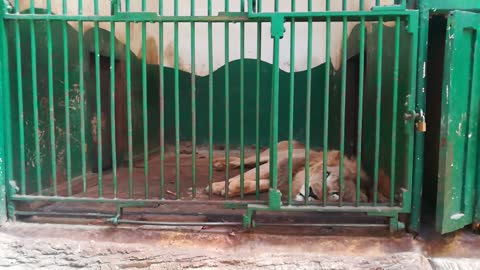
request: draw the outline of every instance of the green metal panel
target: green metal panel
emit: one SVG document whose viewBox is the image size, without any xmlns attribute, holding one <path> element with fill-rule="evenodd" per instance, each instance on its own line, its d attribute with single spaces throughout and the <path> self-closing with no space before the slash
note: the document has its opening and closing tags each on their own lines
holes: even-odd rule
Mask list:
<svg viewBox="0 0 480 270">
<path fill-rule="evenodd" d="M 459 229 L 473 222 L 475 202 L 474 202 L 477 177 L 478 159 L 478 151 L 480 100 L 480 36 L 478 32 L 480 24 L 480 14 L 459 11 L 455 11 L 449 15 L 447 27 L 443 89 L 442 98 L 439 165 L 438 191 L 436 221 L 436 227 L 439 232 L 446 233 Z"/>
<path fill-rule="evenodd" d="M 419 7 L 422 9 L 427 9 L 434 12 L 438 12 L 452 10 L 480 10 L 480 1 L 476 0 L 419 0 Z"/>
</svg>

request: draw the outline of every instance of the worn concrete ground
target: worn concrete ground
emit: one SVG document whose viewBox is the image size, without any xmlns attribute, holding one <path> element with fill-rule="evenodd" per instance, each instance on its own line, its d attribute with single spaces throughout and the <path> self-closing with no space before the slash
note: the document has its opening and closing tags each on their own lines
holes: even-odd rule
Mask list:
<svg viewBox="0 0 480 270">
<path fill-rule="evenodd" d="M 279 227 L 276 234 L 266 234 L 261 232 L 247 233 L 226 228 L 218 228 L 214 230 L 201 230 L 197 228 L 180 228 L 172 229 L 144 226 L 120 226 L 115 228 L 108 226 L 50 224 L 11 223 L 0 228 L 0 269 L 201 269 L 375 269 L 480 269 L 480 265 L 475 258 L 480 256 L 477 248 L 480 237 L 463 231 L 443 238 L 426 240 L 416 239 L 411 235 L 405 234 L 385 236 L 351 235 L 344 236 L 304 234 L 302 230 L 297 233 L 283 234 Z"/>
</svg>

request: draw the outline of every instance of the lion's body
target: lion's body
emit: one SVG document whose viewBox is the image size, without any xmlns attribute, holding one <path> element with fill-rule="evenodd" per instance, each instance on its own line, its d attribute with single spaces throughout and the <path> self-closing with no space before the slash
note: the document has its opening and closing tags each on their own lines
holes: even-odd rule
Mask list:
<svg viewBox="0 0 480 270">
<path fill-rule="evenodd" d="M 357 185 L 360 184 L 360 189 L 359 198 L 361 202 L 367 202 L 369 194 L 372 188 L 372 184 L 370 179 L 362 168 L 360 168 L 360 183 L 357 183 L 357 163 L 356 159 L 344 156 L 343 169 L 343 191 L 340 195 L 340 176 L 339 170 L 340 160 L 340 152 L 335 150 L 327 151 L 327 170 L 326 187 L 327 201 L 334 201 L 338 200 L 341 194 L 344 202 L 356 202 L 356 195 Z M 292 197 L 297 200 L 304 199 L 305 191 L 306 162 L 305 147 L 300 143 L 296 141 L 292 141 L 292 153 L 291 164 L 289 167 L 289 156 L 288 141 L 280 141 L 278 145 L 277 173 L 278 187 L 284 197 L 288 195 L 289 175 L 292 179 Z M 323 168 L 324 156 L 323 152 L 310 150 L 309 155 L 309 188 L 317 200 L 323 200 L 324 190 L 324 180 Z M 255 194 L 257 185 L 256 166 L 257 162 L 255 154 L 254 156 L 245 158 L 244 163 L 245 168 L 252 168 L 244 173 L 244 194 Z M 270 186 L 270 175 L 269 148 L 261 153 L 258 161 L 259 165 L 259 192 L 265 192 L 269 190 Z M 241 176 L 237 175 L 229 179 L 228 196 L 231 197 L 239 196 L 241 191 L 240 188 Z M 212 186 L 212 193 L 225 196 L 225 181 L 221 182 L 214 182 Z M 221 158 L 214 160 L 214 165 L 217 170 L 225 169 L 225 159 Z M 236 168 L 240 167 L 240 158 L 231 157 L 229 163 L 230 168 Z M 385 182 L 389 179 L 382 174 L 379 185 L 382 191 L 383 187 L 390 184 Z M 379 193 L 379 201 L 385 201 L 387 194 Z M 291 166 L 291 175 L 288 173 Z M 209 186 L 205 190 L 209 192 Z"/>
</svg>

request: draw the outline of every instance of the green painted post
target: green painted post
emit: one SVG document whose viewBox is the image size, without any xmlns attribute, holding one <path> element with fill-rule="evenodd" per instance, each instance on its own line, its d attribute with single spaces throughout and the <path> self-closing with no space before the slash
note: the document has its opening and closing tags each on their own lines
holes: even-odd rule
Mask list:
<svg viewBox="0 0 480 270">
<path fill-rule="evenodd" d="M 14 191 L 10 186 L 9 182 L 13 179 L 13 167 L 12 163 L 13 159 L 12 147 L 11 118 L 9 75 L 8 66 L 8 47 L 4 21 L 3 17 L 6 12 L 5 1 L 0 1 L 0 55 L 0 102 L 2 110 L 0 117 L 0 124 L 3 128 L 0 132 L 0 159 L 0 225 L 6 222 L 8 218 L 14 219 L 14 206 L 12 202 L 8 200 Z"/>
<path fill-rule="evenodd" d="M 424 140 L 425 138 L 424 133 L 415 132 L 414 161 L 414 169 L 412 191 L 412 201 L 409 225 L 409 230 L 416 232 L 420 231 L 421 210 L 423 177 L 423 170 Z M 425 104 L 426 102 L 425 97 L 426 80 L 423 75 L 425 71 L 428 46 L 429 10 L 421 9 L 419 19 L 418 47 L 417 70 L 417 78 L 416 105 L 417 109 L 425 110 Z"/>
<path fill-rule="evenodd" d="M 0 131 L 0 146 L 1 144 L 0 151 L 0 225 L 4 224 L 7 220 L 7 204 L 6 183 L 5 160 L 6 160 L 5 149 L 4 145 L 6 145 L 5 136 L 5 128 Z M 3 93 L 5 88 L 3 82 L 3 69 L 0 73 L 0 101 L 2 101 L 2 108 L 6 108 L 3 105 L 4 102 L 8 102 L 4 99 Z M 3 126 L 5 122 L 4 116 L 6 115 L 2 110 L 0 118 L 0 125 Z M 0 69 L 2 69 L 1 64 L 0 65 Z M 3 46 L 0 48 L 3 50 Z"/>
<path fill-rule="evenodd" d="M 278 171 L 276 166 L 278 157 L 278 148 L 276 147 L 278 143 L 278 128 L 279 96 L 279 62 L 280 40 L 283 36 L 285 31 L 284 24 L 284 16 L 272 16 L 271 29 L 271 35 L 274 40 L 273 57 L 273 73 L 272 98 L 271 102 L 272 102 L 271 126 L 270 157 L 270 181 L 271 185 L 269 193 L 269 205 L 272 210 L 279 209 L 281 206 L 281 194 L 278 188 Z"/>
</svg>

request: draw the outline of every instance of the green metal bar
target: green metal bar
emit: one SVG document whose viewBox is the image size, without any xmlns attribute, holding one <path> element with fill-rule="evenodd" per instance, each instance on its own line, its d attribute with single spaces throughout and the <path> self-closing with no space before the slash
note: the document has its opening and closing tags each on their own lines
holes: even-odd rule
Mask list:
<svg viewBox="0 0 480 270">
<path fill-rule="evenodd" d="M 293 141 L 294 116 L 295 78 L 295 18 L 290 23 L 290 30 L 291 34 L 290 43 L 290 85 L 289 108 L 289 133 L 288 138 L 289 142 L 288 149 L 288 205 L 292 205 L 292 198 L 293 164 L 293 160 L 292 156 L 293 152 L 293 148 L 292 139 Z M 296 0 L 291 0 L 291 10 L 293 13 L 296 9 Z"/>
<path fill-rule="evenodd" d="M 373 206 L 377 205 L 378 201 L 378 179 L 379 169 L 380 147 L 380 129 L 381 107 L 381 101 L 382 79 L 382 73 L 383 39 L 383 17 L 379 17 L 378 27 L 377 60 L 376 83 L 376 101 L 375 134 L 375 141 L 374 164 L 374 187 Z"/>
<path fill-rule="evenodd" d="M 159 48 L 160 68 L 159 72 L 160 78 L 160 190 L 160 198 L 164 200 L 165 194 L 165 115 L 165 106 L 164 91 L 165 87 L 164 72 L 164 36 L 163 34 L 164 30 L 164 26 L 163 22 L 159 22 Z M 159 0 L 159 15 L 163 15 L 163 0 Z"/>
<path fill-rule="evenodd" d="M 359 60 L 359 83 L 358 87 L 359 91 L 358 98 L 358 116 L 357 121 L 358 125 L 357 130 L 357 151 L 356 156 L 357 160 L 356 195 L 356 205 L 360 207 L 360 197 L 361 179 L 360 179 L 362 167 L 362 143 L 363 114 L 363 105 L 364 89 L 365 67 L 365 45 L 366 41 L 365 32 L 365 21 L 363 17 L 360 24 L 360 33 Z M 362 10 L 364 8 L 362 0 L 360 5 Z"/>
<path fill-rule="evenodd" d="M 363 116 L 363 105 L 364 79 L 365 71 L 364 73 L 365 63 L 365 17 L 362 17 L 360 23 L 359 56 L 359 83 L 358 87 L 359 91 L 358 98 L 358 116 L 357 121 L 358 125 L 357 130 L 357 148 L 356 155 L 357 161 L 356 194 L 356 206 L 359 207 L 360 205 L 360 193 L 361 179 L 360 179 L 362 167 L 361 165 L 362 155 L 362 138 Z M 359 7 L 362 12 L 365 8 L 364 0 L 360 0 Z"/>
<path fill-rule="evenodd" d="M 395 185 L 396 153 L 397 135 L 396 137 L 397 130 L 398 98 L 399 79 L 400 51 L 400 18 L 397 18 L 395 25 L 395 37 L 394 60 L 393 87 L 392 128 L 391 153 L 391 158 L 390 187 L 391 185 L 390 194 L 390 205 L 394 207 L 395 201 Z"/>
<path fill-rule="evenodd" d="M 115 70 L 115 41 L 116 43 L 115 36 L 115 22 L 111 22 L 110 27 L 111 27 L 110 36 L 110 105 L 111 137 L 112 159 L 112 171 L 113 191 L 113 195 L 115 199 L 117 196 L 117 164 L 116 141 L 116 126 L 115 115 L 116 117 L 115 104 L 116 87 L 115 80 L 116 82 Z"/>
<path fill-rule="evenodd" d="M 408 147 L 405 149 L 409 156 L 414 157 L 414 164 L 407 163 L 407 167 L 405 169 L 410 178 L 406 183 L 406 188 L 407 192 L 403 191 L 402 204 L 404 211 L 410 213 L 412 210 L 412 206 L 413 182 L 412 178 L 414 178 L 420 182 L 420 192 L 421 192 L 421 185 L 423 184 L 421 178 L 423 177 L 423 162 L 424 134 L 421 132 L 416 132 L 414 128 L 414 123 L 410 122 L 410 129 L 408 141 Z M 411 36 L 410 48 L 412 48 L 410 52 L 410 71 L 418 71 L 417 67 L 418 53 L 418 45 L 419 13 L 414 11 L 408 19 L 407 29 Z M 410 111 L 414 110 L 415 106 L 420 110 L 425 111 L 425 91 L 417 91 L 423 88 L 417 88 L 417 74 L 423 74 L 421 73 L 410 72 L 410 96 L 415 98 L 415 105 L 411 101 L 408 106 Z M 421 194 L 419 193 L 417 198 L 413 199 L 421 201 Z M 420 140 L 417 140 L 417 136 L 419 136 Z M 409 226 L 413 226 L 412 222 Z M 416 179 L 418 176 L 420 179 Z M 414 167 L 415 169 L 415 175 L 414 172 Z"/>
<path fill-rule="evenodd" d="M 52 36 L 51 25 L 50 21 L 47 21 L 47 56 L 48 54 L 47 60 L 48 70 L 47 74 L 48 78 L 48 93 L 49 115 L 49 123 L 50 139 L 51 169 L 53 186 L 53 190 L 55 197 L 57 194 L 57 188 L 56 165 L 56 158 L 55 135 L 55 123 L 53 93 L 53 73 L 52 40 Z M 47 13 L 51 13 L 51 0 L 47 0 Z M 68 75 L 65 77 L 67 80 L 65 83 L 66 87 L 68 87 L 67 82 L 68 84 Z M 65 0 L 63 0 L 63 5 L 66 5 Z"/>
<path fill-rule="evenodd" d="M 78 22 L 78 37 L 79 41 L 78 45 L 79 51 L 79 81 L 80 103 L 80 127 L 81 147 L 80 145 L 81 153 L 82 180 L 83 186 L 83 192 L 86 192 L 87 188 L 86 167 L 86 138 L 85 131 L 86 127 L 85 120 L 85 98 L 84 75 L 84 52 L 83 29 L 83 22 Z M 83 12 L 83 0 L 78 0 L 78 13 L 81 15 Z"/>
<path fill-rule="evenodd" d="M 23 91 L 22 68 L 21 45 L 20 29 L 19 26 L 19 22 L 17 19 L 15 22 L 15 43 L 16 47 L 15 51 L 16 57 L 17 86 L 17 90 L 19 121 L 19 131 L 20 163 L 20 190 L 22 195 L 26 195 L 26 177 L 25 144 L 25 133 L 24 128 L 25 124 L 23 100 Z M 19 0 L 15 0 L 15 6 L 18 7 L 19 5 Z"/>
<path fill-rule="evenodd" d="M 238 226 L 242 224 L 241 222 L 174 222 L 158 221 L 160 222 L 152 221 L 143 221 L 131 220 L 119 219 L 117 224 L 124 224 L 145 225 L 166 226 L 175 226 L 173 227 L 180 226 Z"/>
<path fill-rule="evenodd" d="M 417 23 L 413 17 L 408 21 L 409 25 L 416 24 L 413 29 L 412 42 L 411 64 L 412 70 L 417 70 L 411 74 L 410 81 L 411 92 L 416 98 L 416 109 L 421 110 L 425 110 L 426 98 L 425 90 L 427 86 L 426 80 L 423 76 L 425 72 L 428 48 L 428 31 L 429 33 L 430 11 L 427 9 L 422 9 L 417 18 Z M 406 208 L 411 211 L 410 217 L 409 229 L 416 232 L 420 232 L 421 222 L 421 213 L 423 185 L 424 150 L 424 143 L 425 137 L 424 133 L 418 132 L 414 132 L 414 161 L 413 165 L 412 184 L 407 187 L 407 190 L 411 190 L 411 197 L 406 199 L 411 202 L 411 208 Z M 418 28 L 418 33 L 414 30 Z"/>
<path fill-rule="evenodd" d="M 35 146 L 35 158 L 36 172 L 37 190 L 38 194 L 42 195 L 42 189 L 41 166 L 40 152 L 39 131 L 39 114 L 38 101 L 37 78 L 36 40 L 35 27 L 34 20 L 30 20 L 30 32 L 31 54 L 31 58 L 32 62 L 31 66 L 32 72 L 32 94 L 33 104 L 34 126 L 34 131 L 37 136 L 34 136 Z M 35 1 L 31 0 L 30 3 L 30 11 L 33 15 L 35 13 L 34 2 Z"/>
<path fill-rule="evenodd" d="M 129 198 L 133 198 L 134 193 L 133 186 L 133 134 L 132 111 L 132 99 L 131 68 L 131 41 L 130 22 L 126 22 L 125 28 L 126 34 L 126 81 L 127 103 L 127 120 L 128 154 L 128 159 L 129 191 Z M 126 10 L 129 11 L 130 9 L 130 0 L 126 0 Z M 160 46 L 163 46 L 162 42 Z"/>
<path fill-rule="evenodd" d="M 308 29 L 307 52 L 307 70 L 306 101 L 305 140 L 305 181 L 304 202 L 306 206 L 308 203 L 308 199 L 310 196 L 310 147 L 310 140 L 311 118 L 311 102 L 312 68 L 312 55 L 313 29 L 312 20 L 313 19 L 309 18 L 308 23 Z M 310 0 L 308 2 L 308 11 L 312 11 L 312 1 Z"/>
<path fill-rule="evenodd" d="M 6 168 L 5 163 L 7 163 L 7 158 L 6 147 L 0 147 L 0 226 L 5 224 L 7 222 L 9 213 L 7 209 L 8 202 L 10 198 L 9 189 L 7 189 Z M 3 78 L 4 74 L 4 67 L 6 66 L 2 61 L 0 68 L 2 72 L 0 74 L 0 102 L 2 102 L 2 109 L 0 117 L 0 125 L 5 125 L 3 124 L 9 120 L 5 119 L 10 116 L 10 111 L 8 107 L 9 100 L 4 97 L 10 95 L 5 92 L 11 91 L 5 86 Z M 2 45 L 6 43 L 4 41 L 5 25 L 2 19 L 0 23 L 1 25 L 2 43 L 0 48 L 3 57 L 7 55 L 6 48 Z M 10 132 L 5 132 L 5 128 L 0 131 L 0 142 L 2 145 L 6 145 L 10 142 L 5 140 L 6 136 L 5 135 Z"/>
<path fill-rule="evenodd" d="M 327 205 L 327 171 L 328 149 L 328 140 L 329 118 L 329 103 L 330 81 L 330 51 L 331 29 L 331 18 L 327 18 L 326 27 L 326 37 L 325 66 L 325 70 L 324 103 L 324 115 L 323 146 L 323 205 Z M 330 0 L 326 0 L 326 11 L 330 10 Z"/>
<path fill-rule="evenodd" d="M 4 101 L 2 107 L 4 110 L 0 119 L 0 124 L 4 127 L 7 132 L 0 132 L 0 143 L 5 146 L 0 148 L 0 223 L 3 223 L 8 218 L 14 220 L 15 206 L 10 199 L 15 191 L 10 187 L 10 183 L 13 179 L 13 161 L 12 138 L 12 133 L 8 131 L 12 130 L 12 123 L 10 91 L 10 86 L 9 63 L 7 38 L 5 24 L 5 20 L 0 20 L 0 36 L 1 44 L 0 48 L 2 59 L 0 62 L 0 102 Z M 5 2 L 0 5 L 0 11 L 5 11 Z"/>
<path fill-rule="evenodd" d="M 145 198 L 148 199 L 149 195 L 149 170 L 148 163 L 149 159 L 148 144 L 148 118 L 147 95 L 147 75 L 146 52 L 147 54 L 146 47 L 146 22 L 142 22 L 142 103 L 143 125 L 143 142 L 144 150 L 143 148 L 144 160 L 144 171 L 145 193 Z M 146 0 L 142 0 L 142 11 L 145 12 L 146 10 Z"/>
<path fill-rule="evenodd" d="M 225 162 L 226 166 L 225 171 L 225 199 L 228 199 L 229 187 L 229 174 L 230 148 L 229 144 L 230 130 L 229 117 L 230 119 L 230 107 L 229 103 L 230 99 L 229 92 L 230 81 L 229 76 L 229 36 L 230 38 L 229 31 L 229 25 L 227 21 L 225 24 Z M 229 12 L 229 0 L 225 0 L 225 12 Z"/>
<path fill-rule="evenodd" d="M 191 102 L 192 124 L 192 198 L 195 198 L 196 194 L 196 134 L 196 85 L 195 62 L 195 23 L 191 22 L 191 72 Z M 195 0 L 191 0 L 191 16 L 195 16 Z"/>
<path fill-rule="evenodd" d="M 177 199 L 179 199 L 180 193 L 180 156 L 179 158 L 180 150 L 180 129 L 179 94 L 179 43 L 178 24 L 179 23 L 175 22 L 174 27 L 174 69 L 175 91 L 174 99 L 175 109 L 175 147 L 176 169 L 176 193 Z M 174 14 L 178 16 L 178 1 L 174 1 Z"/>
<path fill-rule="evenodd" d="M 280 71 L 279 67 L 280 39 L 283 35 L 283 25 L 284 21 L 282 17 L 273 17 L 271 29 L 273 41 L 273 81 L 271 99 L 271 110 L 272 110 L 270 122 L 270 141 L 270 180 L 271 186 L 269 202 L 270 207 L 279 208 L 280 198 L 274 197 L 278 195 L 278 171 L 277 167 L 278 153 L 278 123 L 279 101 L 279 75 Z"/>
<path fill-rule="evenodd" d="M 341 82 L 341 88 L 340 121 L 340 156 L 339 172 L 340 188 L 339 186 L 340 193 L 339 204 L 340 208 L 343 204 L 344 184 L 344 162 L 345 140 L 345 128 L 346 122 L 345 118 L 346 104 L 346 95 L 347 73 L 347 41 L 348 37 L 347 34 L 347 30 L 348 22 L 346 17 L 343 21 L 342 38 L 342 59 Z M 347 10 L 347 5 L 346 0 L 342 0 L 342 10 Z"/>
<path fill-rule="evenodd" d="M 37 202 L 41 201 L 48 202 L 59 202 L 82 203 L 101 203 L 124 204 L 138 204 L 141 206 L 164 204 L 187 205 L 225 205 L 225 200 L 207 200 L 199 202 L 198 200 L 176 200 L 178 199 L 170 200 L 155 199 L 139 200 L 135 199 L 107 198 L 78 197 L 50 196 L 43 196 L 21 195 L 14 195 L 11 199 L 15 201 L 30 202 Z M 235 205 L 239 207 L 243 207 L 249 204 L 261 204 L 266 202 L 251 200 L 250 201 L 244 200 L 242 201 L 238 200 L 231 200 L 228 205 Z"/>
<path fill-rule="evenodd" d="M 96 102 L 97 137 L 97 142 L 98 176 L 98 196 L 103 198 L 103 181 L 102 179 L 103 169 L 102 136 L 102 127 L 101 104 L 101 99 L 100 76 L 100 64 L 99 41 L 99 23 L 94 21 L 94 36 L 95 64 Z M 94 14 L 98 16 L 99 9 L 98 4 L 98 0 L 94 0 Z"/>
<path fill-rule="evenodd" d="M 308 17 L 312 17 L 313 21 L 326 21 L 329 17 L 331 22 L 342 22 L 344 17 L 348 17 L 348 21 L 359 21 L 363 15 L 367 21 L 377 21 L 379 16 L 383 16 L 385 21 L 394 21 L 397 16 L 407 17 L 416 11 L 408 10 L 376 10 L 372 11 L 366 10 L 364 11 L 333 11 L 311 12 L 298 12 L 293 13 L 285 12 L 281 12 L 275 13 L 271 12 L 253 13 L 250 17 L 246 13 L 218 14 L 221 16 L 160 16 L 155 12 L 121 12 L 114 16 L 106 16 L 96 15 L 88 16 L 70 15 L 66 16 L 60 15 L 30 14 L 5 14 L 3 19 L 36 20 L 75 21 L 110 22 L 112 21 L 117 22 L 185 22 L 189 23 L 193 21 L 198 22 L 242 22 L 257 21 L 268 22 L 272 16 L 282 16 L 288 21 L 292 18 L 297 18 L 297 22 L 304 21 L 308 21 Z"/>
<path fill-rule="evenodd" d="M 261 59 L 262 55 L 261 51 L 262 43 L 262 23 L 258 21 L 257 26 L 257 48 L 256 71 L 256 125 L 255 130 L 256 152 L 256 168 L 255 166 L 256 172 L 256 199 L 258 200 L 260 197 L 260 184 L 259 179 L 260 171 L 259 166 L 260 168 L 259 160 L 260 162 L 260 102 L 261 80 Z M 258 0 L 257 8 L 260 13 L 262 9 L 262 0 Z"/>
<path fill-rule="evenodd" d="M 208 104 L 209 108 L 209 133 L 208 131 L 209 137 L 209 165 L 208 170 L 209 178 L 209 199 L 213 198 L 212 197 L 213 170 L 213 41 L 212 24 L 210 21 L 208 24 L 208 51 L 209 73 L 209 78 L 208 76 L 209 84 L 209 100 Z M 208 0 L 208 15 L 211 16 L 212 14 L 212 0 Z"/>
<path fill-rule="evenodd" d="M 68 69 L 68 61 L 69 63 L 68 54 L 68 38 L 67 27 L 68 23 L 66 22 L 62 25 L 63 35 L 63 54 L 64 52 L 63 61 L 64 84 L 65 98 L 65 143 L 67 164 L 65 168 L 67 172 L 67 183 L 68 195 L 71 196 L 72 194 L 72 152 L 70 140 L 71 135 L 70 132 L 70 81 Z M 51 113 L 52 113 L 50 122 L 54 122 L 53 113 L 53 89 L 52 87 L 51 102 Z M 62 9 L 64 15 L 68 14 L 67 13 L 67 0 L 62 1 L 63 6 Z M 55 157 L 54 138 L 52 136 L 52 158 Z M 55 135 L 55 130 L 53 126 L 50 132 Z M 53 169 L 53 162 L 52 164 L 52 171 L 56 176 L 56 170 Z M 56 196 L 57 191 L 55 186 L 54 191 Z M 47 21 L 49 28 L 51 22 Z M 49 60 L 52 61 L 52 57 L 49 57 Z M 49 10 L 49 14 L 52 12 Z M 55 176 L 54 181 L 56 182 Z M 52 82 L 53 84 L 53 77 Z"/>
<path fill-rule="evenodd" d="M 244 197 L 244 156 L 245 152 L 244 145 L 244 79 L 245 81 L 244 75 L 245 71 L 244 68 L 245 46 L 245 23 L 241 21 L 240 26 L 240 94 L 240 138 L 240 196 L 242 200 Z M 245 12 L 244 1 L 240 1 L 240 8 L 241 12 Z"/>
<path fill-rule="evenodd" d="M 302 204 L 303 205 L 289 206 L 282 206 L 275 210 L 278 210 L 276 211 L 293 212 L 343 212 L 362 213 L 375 214 L 375 216 L 390 216 L 394 214 L 401 213 L 403 209 L 399 207 L 381 206 L 366 206 L 362 207 L 350 206 L 345 205 L 341 208 L 339 208 L 337 203 L 335 206 L 330 206 L 310 205 L 306 206 Z M 251 204 L 248 206 L 250 211 L 271 211 L 270 205 L 257 205 Z"/>
</svg>

